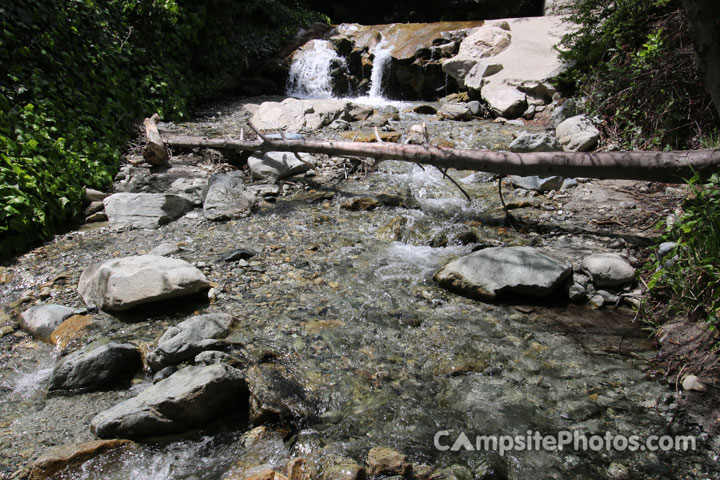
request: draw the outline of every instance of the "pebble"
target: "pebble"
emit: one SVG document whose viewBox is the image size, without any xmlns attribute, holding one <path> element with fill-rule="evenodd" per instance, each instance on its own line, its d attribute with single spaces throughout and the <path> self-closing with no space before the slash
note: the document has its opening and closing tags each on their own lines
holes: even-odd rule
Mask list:
<svg viewBox="0 0 720 480">
<path fill-rule="evenodd" d="M 591 307 L 597 309 L 601 308 L 604 304 L 604 300 L 602 296 L 598 294 L 596 294 L 589 298 L 589 303 Z"/>
<path fill-rule="evenodd" d="M 697 376 L 693 375 L 688 375 L 683 379 L 682 386 L 684 390 L 689 391 L 699 391 L 701 392 L 706 390 L 706 386 L 699 380 Z"/>
</svg>

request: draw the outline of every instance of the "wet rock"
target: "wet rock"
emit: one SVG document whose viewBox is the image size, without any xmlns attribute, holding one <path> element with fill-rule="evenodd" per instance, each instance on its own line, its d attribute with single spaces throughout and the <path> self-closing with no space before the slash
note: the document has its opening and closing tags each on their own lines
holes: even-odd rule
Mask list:
<svg viewBox="0 0 720 480">
<path fill-rule="evenodd" d="M 232 356 L 224 352 L 218 351 L 204 351 L 195 356 L 194 363 L 198 365 L 210 365 L 220 363 L 225 363 L 233 366 L 234 360 Z"/>
<path fill-rule="evenodd" d="M 365 468 L 356 463 L 354 460 L 344 457 L 332 457 L 323 464 L 321 480 L 365 480 L 367 476 Z"/>
<path fill-rule="evenodd" d="M 475 478 L 470 470 L 466 467 L 459 465 L 452 465 L 450 467 L 434 471 L 431 476 L 431 478 L 436 478 L 446 480 L 473 480 Z"/>
<path fill-rule="evenodd" d="M 468 121 L 473 119 L 473 115 L 470 109 L 467 104 L 459 103 L 445 103 L 437 114 L 442 118 L 457 121 Z"/>
<path fill-rule="evenodd" d="M 246 373 L 246 378 L 250 392 L 250 413 L 251 421 L 256 424 L 263 423 L 272 423 L 296 425 L 313 416 L 313 407 L 302 386 L 285 366 L 273 363 L 264 363 L 251 366 Z"/>
<path fill-rule="evenodd" d="M 269 468 L 260 468 L 253 470 L 252 468 L 248 473 L 243 473 L 237 476 L 226 476 L 223 480 L 289 480 L 286 476 Z"/>
<path fill-rule="evenodd" d="M 64 321 L 54 330 L 50 336 L 50 342 L 52 343 L 61 351 L 65 350 L 72 342 L 81 337 L 86 330 L 94 323 L 93 317 L 89 315 L 73 315 Z"/>
<path fill-rule="evenodd" d="M 513 175 L 508 177 L 513 186 L 529 190 L 533 190 L 541 192 L 545 192 L 553 190 L 559 190 L 562 188 L 564 181 L 564 177 L 555 176 L 549 177 L 527 176 L 526 177 Z"/>
<path fill-rule="evenodd" d="M 366 211 L 373 210 L 383 205 L 379 200 L 369 197 L 359 197 L 357 198 L 353 198 L 346 201 L 342 204 L 342 208 L 352 211 Z"/>
<path fill-rule="evenodd" d="M 156 193 L 118 193 L 104 199 L 106 213 L 111 226 L 115 227 L 156 228 L 169 223 L 182 216 L 193 208 L 192 202 L 185 198 L 177 195 Z"/>
<path fill-rule="evenodd" d="M 255 197 L 252 192 L 248 191 L 245 187 L 241 178 L 235 175 L 223 174 L 214 174 L 209 181 L 207 192 L 205 193 L 203 201 L 203 215 L 210 220 L 225 220 L 246 217 L 251 213 L 255 203 Z"/>
<path fill-rule="evenodd" d="M 600 136 L 599 130 L 593 124 L 589 117 L 585 115 L 577 115 L 566 120 L 559 124 L 556 129 L 556 136 L 565 151 L 576 151 L 580 152 L 589 151 L 593 149 L 597 146 Z"/>
<path fill-rule="evenodd" d="M 52 478 L 60 478 L 59 475 L 63 478 L 71 471 L 79 467 L 85 462 L 98 455 L 117 450 L 125 450 L 136 446 L 131 440 L 96 440 L 79 444 L 65 445 L 55 447 L 42 454 L 39 458 L 32 463 L 29 480 L 48 480 Z"/>
<path fill-rule="evenodd" d="M 534 133 L 524 132 L 513 141 L 509 147 L 510 151 L 515 152 L 548 152 L 562 150 L 554 135 L 547 132 L 540 132 Z"/>
<path fill-rule="evenodd" d="M 475 252 L 451 262 L 435 274 L 435 280 L 443 287 L 470 297 L 482 300 L 494 300 L 499 294 L 510 293 L 542 297 L 551 293 L 566 279 L 573 273 L 570 265 L 561 263 L 530 247 L 491 247 Z"/>
<path fill-rule="evenodd" d="M 103 388 L 128 379 L 134 375 L 141 366 L 141 358 L 136 346 L 129 344 L 109 343 L 93 349 L 87 348 L 73 353 L 62 359 L 55 368 L 50 379 L 49 392 L 62 391 L 75 394 Z"/>
<path fill-rule="evenodd" d="M 247 248 L 239 248 L 227 253 L 222 255 L 221 259 L 226 262 L 231 262 L 239 260 L 247 260 L 257 255 L 257 252 L 251 249 Z"/>
<path fill-rule="evenodd" d="M 79 280 L 78 291 L 88 305 L 94 305 L 103 310 L 126 310 L 142 304 L 194 294 L 209 287 L 209 283 L 201 271 L 182 260 L 151 255 L 143 255 L 110 260 L 93 264 L 84 270 Z"/>
<path fill-rule="evenodd" d="M 301 161 L 292 153 L 286 152 L 269 152 L 261 155 L 252 155 L 248 160 L 248 165 L 254 179 L 273 182 L 308 171 L 312 166 L 314 159 L 310 154 L 304 153 L 300 153 Z"/>
<path fill-rule="evenodd" d="M 343 115 L 342 119 L 349 122 L 358 121 L 363 121 L 369 119 L 375 113 L 373 108 L 366 105 L 361 105 L 352 103 L 347 106 Z"/>
<path fill-rule="evenodd" d="M 482 97 L 488 104 L 492 112 L 497 116 L 509 119 L 514 119 L 520 117 L 525 111 L 527 107 L 526 96 L 525 94 L 512 87 L 493 87 L 484 87 L 482 93 Z"/>
<path fill-rule="evenodd" d="M 368 452 L 367 463 L 369 476 L 390 475 L 405 475 L 409 473 L 410 467 L 406 456 L 390 448 L 382 447 L 375 447 Z"/>
<path fill-rule="evenodd" d="M 92 422 L 92 430 L 99 438 L 136 438 L 153 437 L 182 432 L 205 426 L 210 422 L 227 414 L 236 413 L 244 414 L 247 409 L 247 386 L 241 372 L 225 364 L 216 364 L 203 367 L 188 367 L 153 385 L 135 397 L 125 401 L 95 416 Z"/>
<path fill-rule="evenodd" d="M 54 330 L 66 319 L 77 313 L 76 310 L 65 306 L 52 304 L 45 304 L 31 307 L 20 315 L 19 321 L 21 328 L 40 340 L 51 342 L 50 337 Z"/>
<path fill-rule="evenodd" d="M 507 462 L 499 455 L 495 453 L 490 453 L 480 461 L 479 465 L 475 468 L 474 475 L 475 480 L 506 480 L 509 478 Z"/>
<path fill-rule="evenodd" d="M 193 358 L 201 352 L 208 350 L 217 350 L 225 347 L 225 342 L 217 340 L 225 337 L 228 333 L 233 321 L 233 316 L 222 313 L 212 313 L 190 317 L 176 326 L 168 328 L 158 341 L 158 347 L 146 356 L 147 364 L 156 371 L 170 365 L 174 365 Z"/>
<path fill-rule="evenodd" d="M 615 254 L 607 253 L 600 253 L 585 257 L 582 261 L 582 268 L 591 278 L 596 287 L 609 287 L 620 286 L 632 282 L 635 276 L 635 269 L 630 265 L 628 261 Z"/>
</svg>

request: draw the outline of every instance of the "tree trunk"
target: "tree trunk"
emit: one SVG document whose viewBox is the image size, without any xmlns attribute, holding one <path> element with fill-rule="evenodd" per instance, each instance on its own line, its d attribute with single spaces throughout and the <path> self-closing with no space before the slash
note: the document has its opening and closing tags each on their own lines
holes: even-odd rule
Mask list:
<svg viewBox="0 0 720 480">
<path fill-rule="evenodd" d="M 696 172 L 705 178 L 720 170 L 720 149 L 665 152 L 603 152 L 597 153 L 575 152 L 549 152 L 517 153 L 445 148 L 434 146 L 381 143 L 366 143 L 341 141 L 285 140 L 267 139 L 261 142 L 253 142 L 229 139 L 213 139 L 189 136 L 166 135 L 166 144 L 179 148 L 207 148 L 265 152 L 269 151 L 302 152 L 339 156 L 366 157 L 385 160 L 399 160 L 461 170 L 471 170 L 502 174 L 577 177 L 586 177 L 604 179 L 626 179 L 676 183 L 682 183 Z"/>
<path fill-rule="evenodd" d="M 719 116 L 720 116 L 720 0 L 684 0 L 685 11 L 690 25 L 690 31 L 698 58 L 700 73 L 706 88 L 712 99 Z"/>
</svg>

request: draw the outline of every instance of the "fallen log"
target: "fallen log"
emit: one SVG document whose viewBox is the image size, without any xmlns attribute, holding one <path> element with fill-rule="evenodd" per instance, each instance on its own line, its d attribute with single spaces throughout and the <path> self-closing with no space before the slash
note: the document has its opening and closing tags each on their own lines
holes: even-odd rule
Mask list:
<svg viewBox="0 0 720 480">
<path fill-rule="evenodd" d="M 436 146 L 386 143 L 367 143 L 327 140 L 298 140 L 265 138 L 261 141 L 245 141 L 226 138 L 211 138 L 176 135 L 165 135 L 165 142 L 170 146 L 183 149 L 206 148 L 264 152 L 273 151 L 324 154 L 335 156 L 368 157 L 380 160 L 398 160 L 436 166 L 442 169 L 471 170 L 506 175 L 584 177 L 600 179 L 623 179 L 652 181 L 668 183 L 683 183 L 697 172 L 703 179 L 720 170 L 720 149 L 681 151 L 560 152 L 546 152 L 518 153 L 449 148 Z"/>
<path fill-rule="evenodd" d="M 169 155 L 166 147 L 157 127 L 157 123 L 160 119 L 159 115 L 155 112 L 150 118 L 146 118 L 143 123 L 144 124 L 147 141 L 143 155 L 145 161 L 153 165 L 163 165 L 169 161 Z"/>
</svg>

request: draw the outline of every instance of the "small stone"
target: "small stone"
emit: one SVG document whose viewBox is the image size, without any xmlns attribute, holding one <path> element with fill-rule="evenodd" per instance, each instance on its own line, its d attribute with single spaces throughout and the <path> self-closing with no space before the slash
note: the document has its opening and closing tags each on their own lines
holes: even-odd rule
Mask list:
<svg viewBox="0 0 720 480">
<path fill-rule="evenodd" d="M 367 459 L 368 468 L 370 476 L 389 475 L 404 475 L 408 473 L 410 466 L 407 462 L 406 456 L 392 449 L 384 447 L 375 447 L 369 451 Z"/>
<path fill-rule="evenodd" d="M 635 202 L 627 201 L 622 201 L 620 202 L 619 203 L 619 207 L 625 209 L 634 209 L 637 207 L 636 206 Z"/>
<path fill-rule="evenodd" d="M 587 294 L 586 290 L 583 286 L 578 283 L 573 283 L 569 289 L 568 294 L 569 300 L 575 303 L 581 303 L 587 299 Z"/>
<path fill-rule="evenodd" d="M 162 243 L 157 246 L 150 251 L 149 255 L 165 256 L 169 256 L 178 253 L 182 251 L 182 248 L 175 243 L 169 242 L 165 242 L 167 243 Z"/>
<path fill-rule="evenodd" d="M 612 293 L 605 290 L 597 290 L 596 295 L 602 296 L 604 303 L 609 305 L 612 304 L 617 304 L 619 298 L 617 295 L 613 294 Z"/>
<path fill-rule="evenodd" d="M 239 260 L 247 260 L 257 255 L 257 252 L 251 249 L 247 248 L 239 248 L 225 254 L 221 255 L 221 259 L 226 262 L 231 262 Z"/>
<path fill-rule="evenodd" d="M 597 287 L 608 287 L 619 286 L 633 281 L 635 277 L 635 269 L 624 259 L 618 255 L 607 253 L 600 253 L 585 257 L 582 261 L 582 267 L 590 276 Z"/>
<path fill-rule="evenodd" d="M 342 208 L 352 211 L 366 211 L 373 210 L 383 205 L 378 199 L 367 197 L 361 197 L 348 200 L 342 204 Z"/>
<path fill-rule="evenodd" d="M 84 198 L 85 202 L 89 204 L 97 201 L 102 202 L 105 197 L 106 199 L 107 194 L 91 188 L 85 188 Z"/>
<path fill-rule="evenodd" d="M 50 337 L 54 330 L 66 319 L 76 313 L 76 310 L 65 306 L 50 304 L 45 304 L 32 307 L 21 314 L 19 321 L 21 327 L 36 338 L 45 341 L 50 342 Z"/>
<path fill-rule="evenodd" d="M 104 203 L 101 201 L 93 201 L 95 202 L 91 202 L 89 206 L 85 209 L 84 213 L 87 217 L 93 214 L 101 211 L 104 210 Z"/>
<path fill-rule="evenodd" d="M 701 392 L 706 390 L 706 386 L 699 380 L 697 376 L 693 375 L 688 375 L 683 379 L 682 384 L 683 389 L 687 391 L 699 391 Z"/>
<path fill-rule="evenodd" d="M 12 334 L 14 331 L 15 330 L 11 327 L 7 325 L 0 327 L 0 338 L 4 337 L 4 336 Z"/>
<path fill-rule="evenodd" d="M 108 220 L 108 215 L 104 212 L 97 212 L 93 214 L 86 217 L 85 222 L 88 223 L 94 223 L 103 222 Z"/>
<path fill-rule="evenodd" d="M 589 298 L 589 303 L 591 307 L 597 309 L 601 308 L 604 304 L 604 300 L 602 296 L 597 294 L 594 295 Z"/>
<path fill-rule="evenodd" d="M 677 246 L 677 242 L 662 242 L 658 247 L 658 256 L 659 258 L 663 258 L 669 253 Z"/>
</svg>

